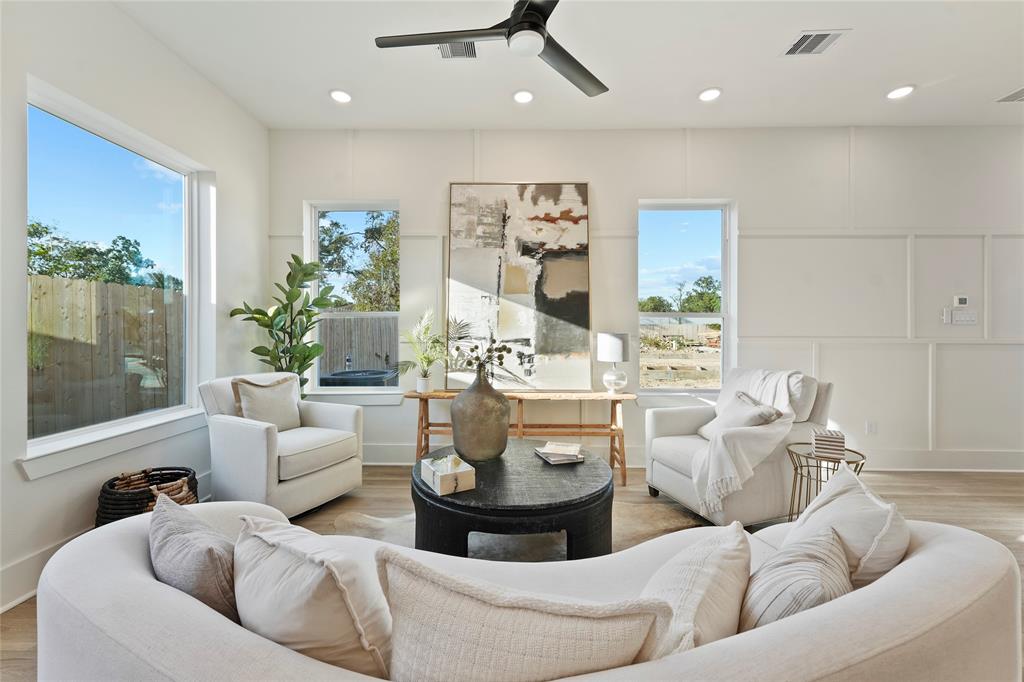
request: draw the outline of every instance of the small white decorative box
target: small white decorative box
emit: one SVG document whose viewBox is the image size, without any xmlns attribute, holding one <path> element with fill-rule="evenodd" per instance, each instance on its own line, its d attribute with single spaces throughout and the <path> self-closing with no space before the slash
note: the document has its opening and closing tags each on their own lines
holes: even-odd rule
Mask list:
<svg viewBox="0 0 1024 682">
<path fill-rule="evenodd" d="M 455 454 L 446 456 L 421 460 L 421 478 L 440 496 L 475 489 L 475 469 Z"/>
<path fill-rule="evenodd" d="M 835 430 L 815 429 L 812 434 L 812 451 L 815 456 L 833 459 L 844 459 L 845 455 L 845 436 L 842 432 Z"/>
</svg>

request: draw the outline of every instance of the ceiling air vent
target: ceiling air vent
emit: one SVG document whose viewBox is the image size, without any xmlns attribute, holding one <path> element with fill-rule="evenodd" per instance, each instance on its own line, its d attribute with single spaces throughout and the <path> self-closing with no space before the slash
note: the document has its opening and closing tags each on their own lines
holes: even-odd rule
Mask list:
<svg viewBox="0 0 1024 682">
<path fill-rule="evenodd" d="M 477 57 L 475 43 L 471 42 L 460 42 L 458 43 L 447 43 L 439 45 L 438 48 L 443 59 L 472 59 Z"/>
<path fill-rule="evenodd" d="M 1003 103 L 1015 103 L 1024 102 L 1024 87 L 996 101 Z"/>
<path fill-rule="evenodd" d="M 822 53 L 839 39 L 848 29 L 841 30 L 804 31 L 794 42 L 790 48 L 785 52 L 785 56 L 808 55 L 817 55 Z"/>
</svg>

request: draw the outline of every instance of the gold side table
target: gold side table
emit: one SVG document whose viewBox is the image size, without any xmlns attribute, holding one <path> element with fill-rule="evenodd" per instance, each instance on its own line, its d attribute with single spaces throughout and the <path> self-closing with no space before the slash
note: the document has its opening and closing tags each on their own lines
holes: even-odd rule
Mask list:
<svg viewBox="0 0 1024 682">
<path fill-rule="evenodd" d="M 859 475 L 866 461 L 865 455 L 849 448 L 845 448 L 844 459 L 814 455 L 811 443 L 791 443 L 786 448 L 793 467 L 793 484 L 790 501 L 789 520 L 794 521 L 800 513 L 821 490 L 823 486 L 838 470 L 840 462 L 845 461 L 855 474 Z"/>
</svg>

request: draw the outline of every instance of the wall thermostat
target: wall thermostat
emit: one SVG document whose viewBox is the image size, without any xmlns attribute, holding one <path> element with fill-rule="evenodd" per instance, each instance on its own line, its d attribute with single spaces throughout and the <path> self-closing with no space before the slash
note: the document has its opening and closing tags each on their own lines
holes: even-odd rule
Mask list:
<svg viewBox="0 0 1024 682">
<path fill-rule="evenodd" d="M 968 296 L 964 295 L 955 295 L 953 298 L 953 307 L 966 307 L 969 305 L 969 301 Z"/>
</svg>

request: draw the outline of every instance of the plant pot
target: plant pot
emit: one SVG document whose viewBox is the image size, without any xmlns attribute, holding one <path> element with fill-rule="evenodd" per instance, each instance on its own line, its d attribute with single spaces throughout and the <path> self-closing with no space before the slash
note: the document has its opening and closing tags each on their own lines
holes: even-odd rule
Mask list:
<svg viewBox="0 0 1024 682">
<path fill-rule="evenodd" d="M 416 392 L 422 394 L 430 392 L 430 377 L 417 377 L 416 382 Z"/>
<path fill-rule="evenodd" d="M 478 367 L 476 380 L 453 399 L 451 407 L 451 418 L 454 449 L 464 459 L 471 462 L 478 462 L 497 458 L 505 451 L 508 438 L 510 407 L 508 399 L 490 385 L 483 367 Z"/>
</svg>

